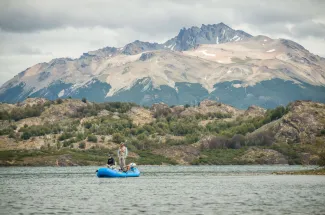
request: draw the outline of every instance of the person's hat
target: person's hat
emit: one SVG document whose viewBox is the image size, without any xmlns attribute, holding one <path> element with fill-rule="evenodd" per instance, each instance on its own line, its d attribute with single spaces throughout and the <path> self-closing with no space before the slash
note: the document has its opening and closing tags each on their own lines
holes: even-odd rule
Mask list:
<svg viewBox="0 0 325 215">
<path fill-rule="evenodd" d="M 123 142 L 121 142 L 120 145 L 125 145 L 125 143 Z"/>
</svg>

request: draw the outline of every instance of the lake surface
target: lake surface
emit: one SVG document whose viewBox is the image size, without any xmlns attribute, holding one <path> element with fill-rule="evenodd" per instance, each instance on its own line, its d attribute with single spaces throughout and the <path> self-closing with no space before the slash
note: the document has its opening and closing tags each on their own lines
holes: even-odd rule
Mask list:
<svg viewBox="0 0 325 215">
<path fill-rule="evenodd" d="M 95 172 L 98 167 L 22 167 L 0 168 L 0 214 L 169 214 L 297 214 L 325 214 L 325 176 L 311 176 L 271 175 L 275 171 L 289 171 L 306 169 L 314 167 L 290 166 L 138 166 L 142 174 L 139 178 L 97 178 Z"/>
</svg>

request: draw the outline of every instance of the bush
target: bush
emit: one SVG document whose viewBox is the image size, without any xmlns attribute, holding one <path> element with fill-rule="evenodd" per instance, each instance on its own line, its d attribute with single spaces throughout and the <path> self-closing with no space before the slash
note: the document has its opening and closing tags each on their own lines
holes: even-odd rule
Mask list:
<svg viewBox="0 0 325 215">
<path fill-rule="evenodd" d="M 270 131 L 263 131 L 258 133 L 253 136 L 249 136 L 246 138 L 246 142 L 248 146 L 271 146 L 274 142 L 274 136 L 272 132 Z"/>
<path fill-rule="evenodd" d="M 21 139 L 26 140 L 27 140 L 32 136 L 30 132 L 29 134 L 28 130 L 27 132 L 23 132 L 22 136 L 21 134 Z"/>
<path fill-rule="evenodd" d="M 85 149 L 86 145 L 86 143 L 84 142 L 80 142 L 79 145 L 80 150 L 81 149 Z"/>
<path fill-rule="evenodd" d="M 71 133 L 67 133 L 65 132 L 57 139 L 60 141 L 61 141 L 71 138 L 73 135 Z"/>
<path fill-rule="evenodd" d="M 15 133 L 13 132 L 12 132 L 7 136 L 10 138 L 11 138 L 15 139 L 16 137 Z"/>
<path fill-rule="evenodd" d="M 82 98 L 82 102 L 87 103 L 87 99 L 86 98 Z"/>
<path fill-rule="evenodd" d="M 13 109 L 12 110 L 9 115 L 8 121 L 9 120 L 13 120 L 18 121 L 25 118 L 33 117 L 37 117 L 41 115 L 41 114 L 44 110 L 44 105 L 34 105 L 32 106 L 28 105 L 25 107 L 17 107 Z"/>
<path fill-rule="evenodd" d="M 325 151 L 321 152 L 319 155 L 319 159 L 318 164 L 321 166 L 325 166 Z"/>
<path fill-rule="evenodd" d="M 202 140 L 201 145 L 201 149 L 221 149 L 226 148 L 228 141 L 229 140 L 225 137 L 221 136 L 215 136 L 217 137 L 212 137 Z"/>
<path fill-rule="evenodd" d="M 124 141 L 124 137 L 119 133 L 114 133 L 112 136 L 112 141 L 116 143 L 120 143 Z"/>
<path fill-rule="evenodd" d="M 155 118 L 166 117 L 171 113 L 171 110 L 168 108 L 161 108 L 159 109 L 158 109 L 154 112 L 154 116 Z"/>
<path fill-rule="evenodd" d="M 13 132 L 15 131 L 11 128 L 4 128 L 6 129 L 1 129 L 0 132 L 0 136 L 3 135 L 8 135 Z"/>
<path fill-rule="evenodd" d="M 76 141 L 80 141 L 85 139 L 85 135 L 82 133 L 77 133 L 76 139 L 78 140 Z"/>
<path fill-rule="evenodd" d="M 64 101 L 60 98 L 59 97 L 56 101 L 56 104 L 62 104 L 63 102 Z"/>
<path fill-rule="evenodd" d="M 181 139 L 173 139 L 169 138 L 167 139 L 166 140 L 166 144 L 169 145 L 185 145 L 186 144 L 185 140 Z"/>
<path fill-rule="evenodd" d="M 242 147 L 243 144 L 244 146 L 245 142 L 245 137 L 243 135 L 239 134 L 235 134 L 228 142 L 227 144 L 227 148 L 236 149 L 238 149 Z"/>
<path fill-rule="evenodd" d="M 97 143 L 98 140 L 96 136 L 91 134 L 87 136 L 89 137 L 87 138 L 89 142 L 92 142 Z"/>
<path fill-rule="evenodd" d="M 185 136 L 185 140 L 186 144 L 190 144 L 198 142 L 200 138 L 199 139 L 199 134 L 193 133 L 195 134 L 189 134 Z"/>
<path fill-rule="evenodd" d="M 0 120 L 9 120 L 11 118 L 9 113 L 6 111 L 2 110 L 1 112 L 0 110 Z"/>
<path fill-rule="evenodd" d="M 85 122 L 84 125 L 85 128 L 90 129 L 92 127 L 92 123 L 90 122 Z"/>
<path fill-rule="evenodd" d="M 142 133 L 143 134 L 138 135 L 137 138 L 139 140 L 143 140 L 147 138 L 147 135 Z"/>
</svg>

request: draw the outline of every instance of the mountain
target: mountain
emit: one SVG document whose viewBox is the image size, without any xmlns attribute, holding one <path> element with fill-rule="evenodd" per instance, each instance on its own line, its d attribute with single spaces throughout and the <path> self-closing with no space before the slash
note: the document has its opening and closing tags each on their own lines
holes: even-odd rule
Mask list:
<svg viewBox="0 0 325 215">
<path fill-rule="evenodd" d="M 256 105 L 266 108 L 271 108 L 288 103 L 295 100 L 311 100 L 325 102 L 325 59 L 311 53 L 300 45 L 292 41 L 283 39 L 273 39 L 263 36 L 252 36 L 240 30 L 234 30 L 222 23 L 212 25 L 204 25 L 187 29 L 181 29 L 178 35 L 163 44 L 135 41 L 119 48 L 107 47 L 98 50 L 85 53 L 78 59 L 62 58 L 54 59 L 47 63 L 40 63 L 31 67 L 20 73 L 0 87 L 0 101 L 12 103 L 22 101 L 28 97 L 42 97 L 53 100 L 59 98 L 86 98 L 91 101 L 101 102 L 106 101 L 129 101 L 144 105 L 162 102 L 170 105 L 187 104 L 196 104 L 205 99 L 215 100 L 244 109 L 252 105 Z"/>
</svg>

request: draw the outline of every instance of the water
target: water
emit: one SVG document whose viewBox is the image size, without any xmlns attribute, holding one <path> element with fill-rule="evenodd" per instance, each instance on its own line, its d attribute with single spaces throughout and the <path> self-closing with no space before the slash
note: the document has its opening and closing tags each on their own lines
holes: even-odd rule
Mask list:
<svg viewBox="0 0 325 215">
<path fill-rule="evenodd" d="M 95 173 L 96 167 L 30 167 L 0 168 L 0 214 L 169 214 L 296 214 L 325 214 L 325 176 L 317 176 L 271 175 L 275 171 L 289 171 L 313 168 L 298 166 L 169 166 L 139 166 L 142 174 L 139 178 L 96 178 Z"/>
</svg>

